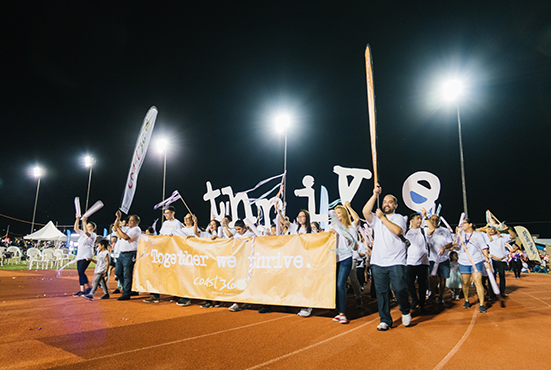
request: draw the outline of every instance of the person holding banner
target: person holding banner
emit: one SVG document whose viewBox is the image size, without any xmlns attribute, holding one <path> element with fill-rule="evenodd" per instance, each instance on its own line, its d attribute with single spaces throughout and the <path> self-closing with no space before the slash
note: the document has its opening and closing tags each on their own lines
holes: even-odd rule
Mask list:
<svg viewBox="0 0 551 370">
<path fill-rule="evenodd" d="M 310 213 L 306 210 L 302 209 L 297 216 L 298 228 L 295 232 L 295 234 L 303 234 L 317 232 L 312 229 Z M 297 315 L 301 317 L 309 317 L 311 314 L 313 309 L 309 307 L 305 307 L 300 310 Z M 271 312 L 271 309 L 268 311 Z M 259 312 L 260 314 L 260 309 Z"/>
<path fill-rule="evenodd" d="M 232 238 L 235 233 L 235 229 L 233 228 L 229 229 L 229 225 L 231 222 L 231 216 L 226 216 L 222 219 L 221 223 L 221 227 L 219 229 L 218 237 L 221 238 Z"/>
<path fill-rule="evenodd" d="M 136 215 L 131 215 L 127 220 L 128 229 L 123 232 L 121 225 L 121 212 L 119 209 L 116 213 L 116 219 L 114 223 L 114 229 L 119 239 L 119 250 L 120 254 L 116 263 L 117 264 L 116 271 L 119 271 L 118 278 L 123 288 L 122 295 L 117 300 L 121 301 L 130 300 L 134 267 L 138 246 L 138 240 L 142 233 L 139 227 L 140 217 Z"/>
<path fill-rule="evenodd" d="M 172 206 L 168 206 L 163 212 L 166 220 L 163 223 L 158 235 L 168 235 L 166 236 L 180 235 L 183 233 L 183 229 L 182 224 L 179 220 L 175 218 L 175 208 Z M 146 303 L 160 303 L 160 295 L 157 293 L 152 293 L 151 297 L 143 300 Z"/>
<path fill-rule="evenodd" d="M 398 206 L 396 197 L 390 194 L 383 197 L 382 209 L 377 209 L 375 214 L 371 212 L 381 192 L 381 186 L 377 183 L 374 188 L 372 196 L 366 203 L 363 209 L 363 214 L 370 227 L 374 230 L 374 240 L 371 258 L 372 272 L 376 292 L 380 322 L 376 330 L 385 331 L 392 327 L 393 321 L 390 312 L 390 296 L 389 287 L 391 287 L 398 302 L 402 316 L 402 322 L 407 328 L 411 323 L 411 318 L 408 286 L 407 281 L 407 254 L 405 242 L 401 239 L 406 228 L 406 221 L 402 215 L 394 213 Z"/>
<path fill-rule="evenodd" d="M 466 218 L 460 225 L 461 232 L 459 236 L 460 243 L 459 256 L 458 260 L 460 272 L 462 276 L 462 285 L 465 301 L 463 308 L 469 309 L 472 305 L 469 301 L 469 290 L 472 277 L 474 281 L 478 297 L 480 303 L 479 310 L 480 313 L 486 313 L 487 310 L 485 305 L 484 288 L 482 282 L 482 272 L 484 269 L 484 263 L 489 261 L 488 250 L 488 246 L 482 233 L 475 231 L 474 226 L 470 219 Z"/>
<path fill-rule="evenodd" d="M 489 253 L 492 260 L 492 264 L 495 276 L 499 275 L 499 287 L 502 299 L 507 297 L 505 291 L 506 287 L 505 272 L 507 265 L 507 261 L 506 261 L 508 253 L 507 244 L 511 239 L 509 234 L 502 236 L 495 228 L 490 226 L 487 230 L 488 239 L 487 243 L 489 247 Z M 490 295 L 495 299 L 495 294 L 491 291 Z"/>
<path fill-rule="evenodd" d="M 185 227 L 181 228 L 175 235 L 181 235 L 189 237 L 200 237 L 200 233 L 198 229 L 197 217 L 196 216 L 189 213 L 184 217 L 184 223 Z"/>
<path fill-rule="evenodd" d="M 94 257 L 94 246 L 96 239 L 96 233 L 95 235 L 96 225 L 92 222 L 88 222 L 88 217 L 82 217 L 82 226 L 83 230 L 79 229 L 80 218 L 77 213 L 74 225 L 74 231 L 79 234 L 77 254 L 76 258 L 77 264 L 77 269 L 79 277 L 80 291 L 72 295 L 75 297 L 83 296 L 89 293 L 91 289 L 88 278 L 85 271 Z"/>
<path fill-rule="evenodd" d="M 432 272 L 436 263 L 438 263 L 436 274 L 429 277 L 431 294 L 428 303 L 433 302 L 436 298 L 438 291 L 438 303 L 443 305 L 443 298 L 446 286 L 446 281 L 450 276 L 450 271 L 449 250 L 454 247 L 452 246 L 453 239 L 452 235 L 446 227 L 441 226 L 439 215 L 433 214 L 427 224 L 427 225 L 432 226 L 434 230 L 429 239 L 430 250 L 429 257 L 430 265 L 429 272 Z"/>
<path fill-rule="evenodd" d="M 174 230 L 175 234 L 174 235 L 184 236 L 188 238 L 191 237 L 200 237 L 200 232 L 198 228 L 198 224 L 196 216 L 189 213 L 184 217 L 184 227 L 177 230 Z M 191 299 L 184 297 L 177 297 L 177 301 L 176 304 L 183 307 L 191 305 Z"/>
<path fill-rule="evenodd" d="M 234 225 L 236 233 L 231 237 L 240 240 L 245 240 L 250 239 L 255 236 L 251 231 L 246 228 L 245 222 L 241 219 L 237 219 Z M 240 307 L 238 303 L 234 303 L 227 309 L 231 312 L 237 312 L 251 307 L 251 304 L 247 303 L 242 304 Z"/>
</svg>

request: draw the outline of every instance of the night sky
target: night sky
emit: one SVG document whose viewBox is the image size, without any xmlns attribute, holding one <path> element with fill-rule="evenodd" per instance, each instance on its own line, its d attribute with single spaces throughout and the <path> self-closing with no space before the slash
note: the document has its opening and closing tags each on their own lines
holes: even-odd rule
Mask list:
<svg viewBox="0 0 551 370">
<path fill-rule="evenodd" d="M 273 129 L 273 116 L 282 111 L 291 112 L 294 122 L 288 133 L 288 213 L 291 218 L 308 205 L 306 198 L 294 198 L 293 189 L 302 188 L 302 177 L 313 175 L 318 204 L 320 184 L 328 188 L 330 201 L 339 198 L 335 166 L 372 169 L 367 108 L 364 51 L 368 42 L 372 47 L 377 115 L 379 174 L 384 193 L 395 193 L 401 201 L 397 213 L 411 214 L 401 200 L 402 184 L 415 171 L 428 171 L 440 177 L 442 213 L 450 223 L 457 223 L 462 206 L 457 116 L 455 104 L 443 103 L 440 88 L 443 79 L 457 77 L 465 81 L 466 90 L 460 101 L 469 215 L 476 223 L 484 224 L 486 208 L 513 225 L 519 223 L 543 237 L 551 237 L 550 199 L 548 181 L 551 108 L 551 1 L 415 2 L 400 1 L 326 2 L 317 1 L 103 2 L 3 1 L 0 5 L 0 89 L 2 113 L 2 144 L 0 148 L 0 230 L 10 225 L 11 237 L 28 234 L 31 225 L 3 217 L 7 216 L 31 222 L 37 185 L 29 170 L 38 164 L 46 171 L 40 183 L 36 223 L 74 224 L 73 197 L 80 196 L 84 209 L 89 171 L 81 165 L 84 154 L 95 156 L 89 204 L 101 199 L 106 206 L 90 219 L 107 228 L 120 204 L 134 147 L 145 114 L 152 105 L 159 110 L 152 140 L 168 135 L 172 144 L 167 159 L 167 195 L 177 188 L 204 227 L 208 222 L 210 205 L 202 200 L 209 180 L 216 190 L 230 185 L 236 193 L 253 187 L 257 182 L 283 172 L 284 138 Z M 130 212 L 142 216 L 142 230 L 162 214 L 152 209 L 162 198 L 163 157 L 151 146 L 139 176 L 137 191 Z M 351 205 L 359 212 L 372 192 L 373 180 L 364 180 Z M 179 201 L 176 217 L 182 220 L 186 209 Z M 256 197 L 276 183 L 250 195 Z"/>
</svg>

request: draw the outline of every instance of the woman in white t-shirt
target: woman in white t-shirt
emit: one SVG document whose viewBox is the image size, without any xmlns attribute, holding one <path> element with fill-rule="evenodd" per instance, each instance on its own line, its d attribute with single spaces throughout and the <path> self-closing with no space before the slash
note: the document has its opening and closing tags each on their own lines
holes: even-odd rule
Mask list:
<svg viewBox="0 0 551 370">
<path fill-rule="evenodd" d="M 95 229 L 96 231 L 96 225 L 92 222 L 88 222 L 87 216 L 82 218 L 82 222 L 83 230 L 80 229 L 79 225 L 80 217 L 77 215 L 74 225 L 74 231 L 79 234 L 77 254 L 76 258 L 77 264 L 77 269 L 79 277 L 80 291 L 72 295 L 75 297 L 83 296 L 89 293 L 91 289 L 88 278 L 85 272 L 93 258 L 94 254 L 94 246 L 96 238 Z"/>
<path fill-rule="evenodd" d="M 306 210 L 301 210 L 297 217 L 298 228 L 291 234 L 299 234 L 297 235 L 308 233 L 315 233 L 316 231 L 312 229 L 311 222 L 310 213 Z M 303 308 L 298 312 L 298 316 L 303 317 L 309 317 L 311 314 L 313 309 L 308 307 L 309 308 Z"/>
<path fill-rule="evenodd" d="M 484 294 L 484 288 L 482 282 L 482 274 L 485 269 L 484 264 L 489 262 L 488 247 L 486 240 L 482 233 L 475 231 L 473 223 L 467 218 L 460 226 L 461 231 L 459 237 L 459 260 L 458 258 L 459 267 L 462 277 L 462 286 L 465 299 L 464 308 L 468 309 L 472 306 L 469 300 L 469 291 L 471 279 L 474 280 L 480 305 L 479 310 L 480 313 L 486 313 L 485 299 Z"/>
<path fill-rule="evenodd" d="M 334 228 L 328 230 L 337 236 L 336 246 L 337 252 L 337 298 L 336 307 L 339 314 L 332 319 L 343 324 L 348 324 L 348 321 L 345 315 L 346 301 L 347 297 L 346 292 L 346 283 L 352 267 L 353 248 L 357 248 L 357 233 L 356 229 L 350 220 L 350 216 L 346 208 L 339 204 L 335 209 L 335 215 L 338 220 L 347 230 L 347 231 L 353 239 L 352 242 Z"/>
</svg>

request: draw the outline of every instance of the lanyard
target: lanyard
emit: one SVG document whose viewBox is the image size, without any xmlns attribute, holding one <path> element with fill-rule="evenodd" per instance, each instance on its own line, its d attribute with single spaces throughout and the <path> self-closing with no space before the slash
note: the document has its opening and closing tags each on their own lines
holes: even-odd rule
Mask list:
<svg viewBox="0 0 551 370">
<path fill-rule="evenodd" d="M 467 246 L 470 241 L 474 232 L 472 232 L 469 236 L 467 240 L 467 236 L 465 232 L 465 246 L 466 244 Z"/>
</svg>

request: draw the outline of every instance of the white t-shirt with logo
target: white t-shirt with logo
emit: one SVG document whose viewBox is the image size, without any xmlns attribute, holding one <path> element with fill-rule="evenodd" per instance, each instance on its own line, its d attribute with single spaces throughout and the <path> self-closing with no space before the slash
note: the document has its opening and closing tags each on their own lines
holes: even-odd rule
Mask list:
<svg viewBox="0 0 551 370">
<path fill-rule="evenodd" d="M 94 272 L 97 273 L 105 273 L 107 270 L 108 265 L 107 258 L 109 252 L 108 250 L 105 250 L 98 252 L 96 258 L 96 264 Z"/>
<path fill-rule="evenodd" d="M 497 258 L 491 258 L 500 262 L 499 258 L 507 257 L 508 251 L 505 244 L 510 242 L 511 238 L 509 234 L 502 235 L 498 234 L 491 236 L 492 240 L 490 240 L 490 236 L 486 234 L 482 234 L 486 236 L 486 242 L 489 247 L 489 254 Z M 506 259 L 502 259 L 501 261 L 506 261 Z"/>
<path fill-rule="evenodd" d="M 410 245 L 407 251 L 407 265 L 415 266 L 424 265 L 429 265 L 428 249 L 427 246 L 426 236 L 421 233 L 421 228 L 407 230 L 405 237 L 410 241 Z"/>
<path fill-rule="evenodd" d="M 236 233 L 232 236 L 236 239 L 240 240 L 255 236 L 255 234 L 248 230 L 247 230 L 242 234 Z"/>
<path fill-rule="evenodd" d="M 80 236 L 78 240 L 78 244 L 76 260 L 82 260 L 90 258 L 93 258 L 94 254 L 94 245 L 96 238 L 96 234 L 91 231 L 89 238 L 85 232 L 81 230 L 80 232 Z"/>
<path fill-rule="evenodd" d="M 121 238 L 119 240 L 119 249 L 120 253 L 124 252 L 137 251 L 138 247 L 138 240 L 141 235 L 141 229 L 137 226 L 130 228 L 126 231 L 123 232 L 129 236 L 130 240 L 125 240 Z"/>
<path fill-rule="evenodd" d="M 118 238 L 117 233 L 115 232 L 112 234 L 117 237 L 117 241 L 113 249 L 113 254 L 115 259 L 119 257 L 120 253 L 120 244 L 121 238 Z M 127 226 L 122 226 L 121 229 L 122 232 L 125 233 L 128 231 L 129 227 Z"/>
<path fill-rule="evenodd" d="M 387 267 L 397 265 L 407 265 L 407 260 L 406 245 L 398 236 L 391 232 L 375 214 L 373 214 L 373 218 L 369 226 L 374 230 L 374 240 L 371 259 L 371 264 L 383 267 Z M 387 219 L 402 229 L 402 236 L 406 228 L 406 221 L 402 215 L 395 213 L 391 215 L 387 215 Z"/>
<path fill-rule="evenodd" d="M 337 232 L 336 238 L 337 262 L 343 261 L 353 256 L 353 249 L 355 245 L 357 246 L 358 241 L 357 232 L 357 228 L 351 224 L 347 229 L 350 234 L 354 239 L 354 243 L 350 242 L 346 237 L 338 233 Z"/>
<path fill-rule="evenodd" d="M 163 223 L 160 231 L 159 232 L 160 235 L 178 235 L 178 231 L 179 233 L 183 228 L 181 222 L 177 219 L 171 220 L 173 221 L 165 220 Z"/>
<path fill-rule="evenodd" d="M 468 233 L 462 232 L 460 236 L 462 240 L 458 254 L 459 256 L 458 263 L 462 265 L 469 266 L 473 266 L 469 258 L 464 249 L 463 244 L 467 247 L 467 249 L 471 256 L 475 264 L 485 261 L 485 258 L 482 252 L 483 249 L 488 249 L 488 245 L 486 244 L 486 240 L 483 234 L 475 231 L 476 232 Z"/>
<path fill-rule="evenodd" d="M 436 262 L 437 256 L 439 257 L 439 263 L 445 261 L 449 259 L 449 250 L 445 250 L 444 254 L 440 256 L 439 253 L 440 248 L 448 244 L 453 242 L 453 238 L 451 234 L 447 228 L 440 226 L 434 230 L 433 234 L 428 238 L 431 249 L 429 257 L 430 261 Z"/>
<path fill-rule="evenodd" d="M 181 229 L 177 230 L 177 235 L 182 236 L 191 236 L 195 237 L 196 236 L 195 231 L 195 227 L 193 226 L 189 227 L 182 227 Z M 175 233 L 174 235 L 176 235 Z"/>
</svg>

